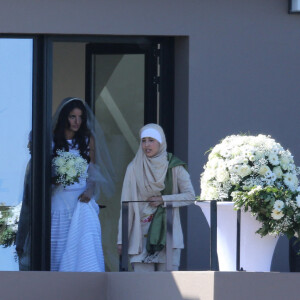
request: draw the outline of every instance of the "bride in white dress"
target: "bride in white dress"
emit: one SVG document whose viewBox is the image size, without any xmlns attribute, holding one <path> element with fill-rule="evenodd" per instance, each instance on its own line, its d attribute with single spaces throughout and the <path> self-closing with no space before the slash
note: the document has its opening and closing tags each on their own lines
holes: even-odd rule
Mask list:
<svg viewBox="0 0 300 300">
<path fill-rule="evenodd" d="M 61 184 L 53 183 L 52 193 L 51 216 L 51 271 L 101 272 L 105 271 L 101 237 L 101 228 L 98 216 L 99 212 L 99 207 L 95 200 L 99 195 L 99 190 L 108 195 L 113 192 L 113 173 L 112 166 L 109 155 L 106 148 L 103 134 L 100 128 L 96 128 L 98 125 L 94 123 L 93 116 L 84 102 L 78 98 L 67 98 L 62 101 L 54 117 L 53 124 L 53 157 L 57 156 L 57 150 L 61 150 L 82 156 L 88 163 L 87 171 L 87 179 L 83 178 L 71 185 L 65 187 Z M 57 175 L 53 170 L 53 179 Z"/>
</svg>

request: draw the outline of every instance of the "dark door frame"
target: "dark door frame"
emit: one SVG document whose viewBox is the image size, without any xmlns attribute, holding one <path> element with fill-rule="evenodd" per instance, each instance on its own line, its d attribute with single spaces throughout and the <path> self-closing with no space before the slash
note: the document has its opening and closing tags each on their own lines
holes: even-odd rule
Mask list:
<svg viewBox="0 0 300 300">
<path fill-rule="evenodd" d="M 49 184 L 51 181 L 51 139 L 52 99 L 52 49 L 49 41 L 47 37 L 42 35 L 34 36 L 33 61 L 33 85 L 32 120 L 32 184 L 31 189 L 32 193 L 31 210 L 32 241 L 31 258 L 31 270 L 50 270 L 50 244 L 51 222 L 51 184 Z"/>
</svg>

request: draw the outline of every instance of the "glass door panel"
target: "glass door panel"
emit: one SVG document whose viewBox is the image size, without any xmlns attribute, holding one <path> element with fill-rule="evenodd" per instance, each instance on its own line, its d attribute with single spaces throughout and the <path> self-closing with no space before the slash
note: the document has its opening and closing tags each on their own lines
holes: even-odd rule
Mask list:
<svg viewBox="0 0 300 300">
<path fill-rule="evenodd" d="M 117 226 L 120 212 L 120 200 L 123 178 L 128 164 L 133 158 L 139 146 L 139 129 L 144 125 L 145 65 L 145 54 L 96 54 L 94 58 L 93 98 L 95 114 L 103 129 L 108 147 L 117 176 L 116 192 L 112 199 L 101 198 L 100 203 L 106 207 L 100 211 L 100 219 L 102 227 L 102 237 L 106 266 L 106 271 L 117 271 L 119 267 L 116 249 Z"/>
<path fill-rule="evenodd" d="M 30 266 L 30 249 L 31 245 L 30 238 L 30 207 L 31 191 L 30 187 L 31 179 L 31 160 L 30 147 L 32 120 L 32 84 L 33 62 L 33 39 L 10 39 L 0 38 L 0 128 L 1 126 L 0 137 L 1 142 L 0 153 L 1 164 L 0 173 L 0 270 L 29 270 Z"/>
</svg>

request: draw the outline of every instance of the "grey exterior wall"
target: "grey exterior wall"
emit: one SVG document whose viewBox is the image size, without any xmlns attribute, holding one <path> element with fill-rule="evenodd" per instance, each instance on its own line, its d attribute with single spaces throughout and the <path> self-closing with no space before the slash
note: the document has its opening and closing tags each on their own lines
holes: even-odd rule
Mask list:
<svg viewBox="0 0 300 300">
<path fill-rule="evenodd" d="M 190 172 L 197 194 L 199 194 L 199 177 L 206 159 L 203 153 L 228 134 L 243 132 L 270 134 L 285 147 L 289 148 L 295 157 L 296 163 L 300 165 L 299 120 L 299 102 L 300 86 L 299 82 L 300 62 L 300 15 L 288 15 L 288 0 L 214 0 L 151 0 L 110 1 L 88 0 L 41 1 L 29 0 L 20 1 L 11 0 L 1 3 L 0 20 L 1 33 L 89 34 L 110 35 L 157 35 L 176 36 L 175 139 L 175 152 L 188 160 Z M 207 268 L 207 239 L 208 230 L 199 209 L 191 206 L 184 212 L 186 219 L 188 254 L 185 264 L 190 268 L 203 269 Z M 274 263 L 274 269 L 287 270 L 287 241 L 283 238 L 279 244 L 278 261 Z"/>
</svg>

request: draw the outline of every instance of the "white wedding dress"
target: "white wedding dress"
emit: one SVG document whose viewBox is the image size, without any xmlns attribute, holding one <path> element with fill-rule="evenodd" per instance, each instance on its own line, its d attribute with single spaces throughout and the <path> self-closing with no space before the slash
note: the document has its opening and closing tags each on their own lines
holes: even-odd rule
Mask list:
<svg viewBox="0 0 300 300">
<path fill-rule="evenodd" d="M 51 271 L 89 272 L 103 272 L 105 271 L 101 237 L 101 229 L 98 215 L 100 209 L 93 198 L 87 203 L 83 203 L 78 200 L 79 195 L 85 191 L 86 185 L 86 180 L 81 180 L 80 182 L 64 188 L 63 186 L 53 186 L 52 195 L 51 220 Z M 78 150 L 70 147 L 70 152 L 78 154 Z"/>
</svg>

